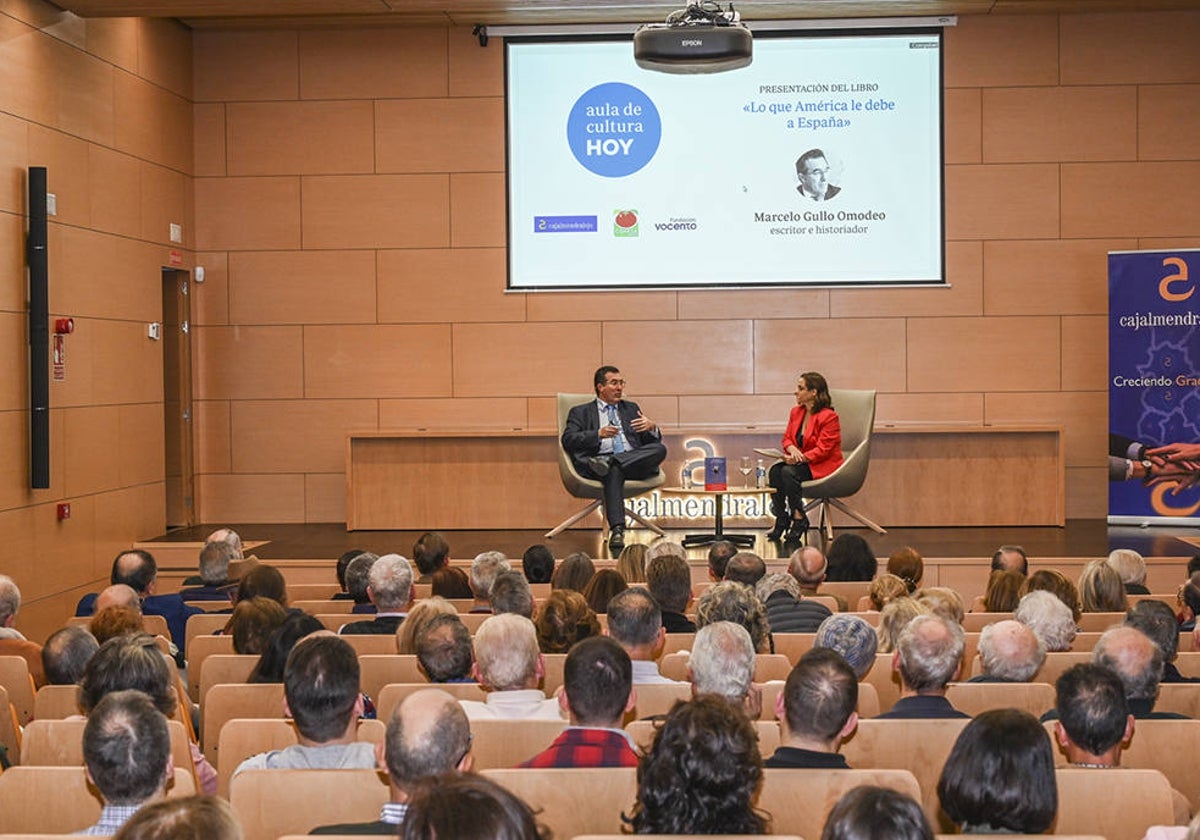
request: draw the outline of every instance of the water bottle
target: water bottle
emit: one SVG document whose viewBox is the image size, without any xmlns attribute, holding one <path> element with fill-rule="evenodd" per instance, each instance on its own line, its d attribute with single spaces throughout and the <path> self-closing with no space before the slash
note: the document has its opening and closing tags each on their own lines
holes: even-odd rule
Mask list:
<svg viewBox="0 0 1200 840">
<path fill-rule="evenodd" d="M 764 460 L 760 458 L 757 462 L 756 470 L 755 474 L 756 478 L 756 487 L 763 490 L 767 485 L 767 472 L 764 464 Z"/>
</svg>

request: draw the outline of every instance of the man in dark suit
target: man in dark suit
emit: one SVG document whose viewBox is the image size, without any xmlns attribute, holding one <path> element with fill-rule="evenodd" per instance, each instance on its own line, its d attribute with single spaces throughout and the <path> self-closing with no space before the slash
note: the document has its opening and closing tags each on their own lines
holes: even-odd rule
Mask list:
<svg viewBox="0 0 1200 840">
<path fill-rule="evenodd" d="M 370 600 L 377 610 L 375 618 L 345 624 L 339 631 L 340 635 L 394 634 L 404 620 L 413 598 L 412 568 L 407 559 L 397 554 L 389 554 L 378 558 L 370 567 L 367 591 Z"/>
<path fill-rule="evenodd" d="M 594 376 L 596 400 L 573 407 L 569 413 L 561 442 L 581 475 L 601 481 L 604 487 L 603 504 L 610 530 L 609 548 L 615 553 L 624 547 L 624 508 L 623 485 L 627 479 L 645 479 L 655 475 L 667 454 L 657 425 L 643 414 L 637 404 L 622 399 L 625 382 L 617 367 L 606 365 L 597 369 Z"/>
<path fill-rule="evenodd" d="M 957 678 L 964 650 L 964 636 L 961 626 L 938 615 L 921 615 L 911 620 L 901 632 L 897 642 L 897 651 L 893 654 L 892 669 L 899 673 L 901 684 L 901 697 L 888 712 L 878 715 L 878 719 L 931 718 L 965 718 L 969 716 L 955 709 L 945 698 L 947 683 Z"/>
<path fill-rule="evenodd" d="M 204 611 L 185 604 L 177 593 L 156 595 L 156 582 L 157 570 L 156 561 L 150 553 L 141 549 L 130 549 L 119 553 L 113 561 L 109 583 L 127 585 L 136 592 L 141 600 L 141 611 L 147 615 L 160 615 L 166 619 L 174 644 L 182 651 L 185 644 L 187 618 Z M 91 593 L 82 597 L 77 606 L 76 616 L 89 616 L 95 613 L 97 594 Z"/>
<path fill-rule="evenodd" d="M 796 162 L 796 170 L 799 183 L 796 189 L 802 196 L 813 201 L 821 202 L 833 199 L 840 191 L 840 187 L 828 183 L 829 166 L 824 152 L 818 148 L 807 150 Z"/>
</svg>

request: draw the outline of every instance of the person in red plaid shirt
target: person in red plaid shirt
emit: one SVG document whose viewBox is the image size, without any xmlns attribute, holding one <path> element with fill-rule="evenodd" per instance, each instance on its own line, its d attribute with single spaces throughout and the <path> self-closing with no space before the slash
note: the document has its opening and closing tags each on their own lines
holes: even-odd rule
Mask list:
<svg viewBox="0 0 1200 840">
<path fill-rule="evenodd" d="M 637 699 L 632 684 L 632 670 L 630 656 L 610 637 L 590 637 L 574 645 L 568 653 L 564 667 L 564 689 L 559 695 L 560 706 L 569 717 L 570 724 L 548 748 L 519 766 L 529 768 L 635 767 L 639 761 L 628 736 L 620 727 L 625 714 L 633 709 Z"/>
</svg>

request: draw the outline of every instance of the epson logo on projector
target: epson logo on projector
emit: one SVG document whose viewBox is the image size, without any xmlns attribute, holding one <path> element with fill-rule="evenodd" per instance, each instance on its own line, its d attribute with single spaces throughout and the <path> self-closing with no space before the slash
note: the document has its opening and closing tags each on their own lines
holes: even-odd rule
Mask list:
<svg viewBox="0 0 1200 840">
<path fill-rule="evenodd" d="M 703 39 L 681 39 L 681 46 L 690 47 L 703 46 Z"/>
</svg>

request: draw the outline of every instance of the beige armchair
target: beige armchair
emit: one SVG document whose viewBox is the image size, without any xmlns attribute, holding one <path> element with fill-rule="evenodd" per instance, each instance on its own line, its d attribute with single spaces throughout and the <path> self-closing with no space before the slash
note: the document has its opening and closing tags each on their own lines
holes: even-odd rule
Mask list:
<svg viewBox="0 0 1200 840">
<path fill-rule="evenodd" d="M 816 508 L 819 513 L 819 525 L 825 532 L 827 539 L 833 539 L 833 529 L 828 509 L 830 505 L 878 533 L 885 534 L 886 530 L 841 500 L 858 492 L 865 481 L 870 458 L 870 450 L 875 414 L 876 392 L 872 390 L 842 390 L 830 389 L 831 400 L 840 420 L 844 461 L 838 469 L 827 477 L 804 483 L 805 509 L 806 513 Z"/>
</svg>

